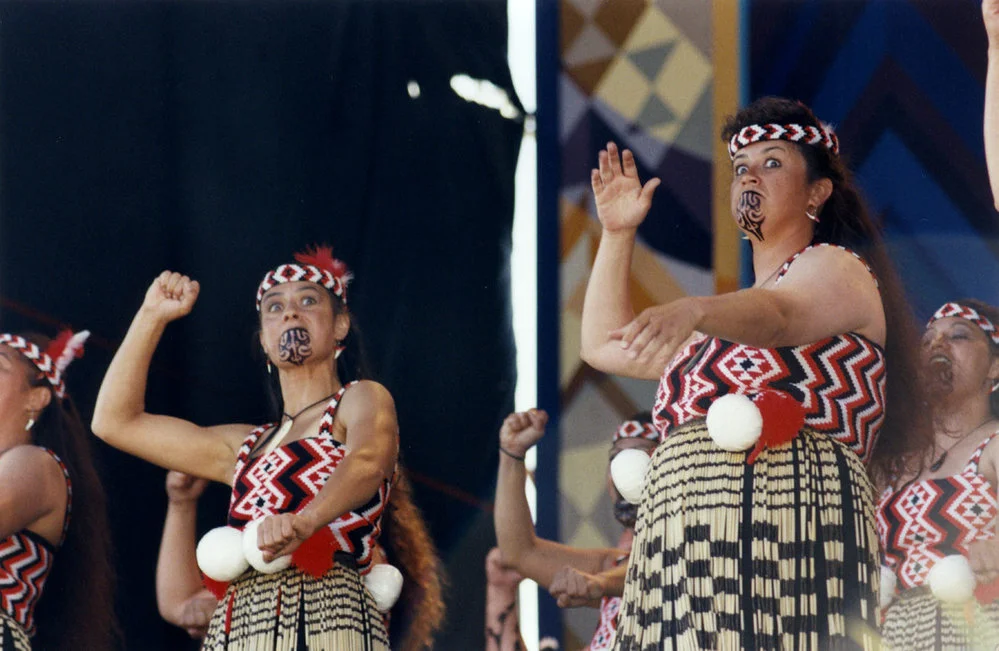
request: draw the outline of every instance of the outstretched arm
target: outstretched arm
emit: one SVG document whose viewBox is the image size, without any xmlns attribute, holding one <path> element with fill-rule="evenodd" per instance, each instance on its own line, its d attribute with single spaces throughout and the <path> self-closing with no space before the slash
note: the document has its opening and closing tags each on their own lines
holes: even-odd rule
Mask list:
<svg viewBox="0 0 999 651">
<path fill-rule="evenodd" d="M 801 345 L 846 332 L 858 333 L 881 345 L 885 343 L 886 327 L 884 311 L 876 284 L 867 268 L 850 253 L 834 247 L 817 247 L 801 255 L 776 289 L 753 288 L 711 297 L 688 297 L 645 310 L 628 325 L 610 335 L 619 341 L 625 352 L 644 364 L 663 369 L 684 341 L 695 331 L 726 340 L 761 348 Z"/>
<path fill-rule="evenodd" d="M 217 602 L 213 595 L 203 587 L 196 561 L 195 550 L 197 503 L 207 484 L 206 480 L 171 471 L 167 476 L 166 485 L 168 505 L 156 568 L 156 593 L 158 609 L 162 618 L 173 625 L 183 628 L 194 638 L 203 638 Z"/>
<path fill-rule="evenodd" d="M 249 425 L 228 425 L 204 428 L 185 420 L 147 413 L 145 409 L 145 391 L 152 356 L 168 323 L 187 315 L 193 307 L 200 289 L 198 282 L 174 272 L 164 271 L 149 287 L 143 304 L 136 315 L 104 378 L 95 405 L 92 427 L 95 434 L 114 447 L 163 467 L 230 484 L 238 447 L 250 429 Z"/>
<path fill-rule="evenodd" d="M 361 381 L 345 395 L 336 418 L 345 428 L 347 453 L 314 499 L 298 513 L 285 513 L 266 517 L 258 529 L 258 544 L 268 562 L 275 557 L 292 553 L 303 542 L 319 529 L 346 513 L 362 506 L 372 499 L 384 481 L 392 476 L 398 456 L 398 425 L 393 399 L 385 387 L 375 382 Z"/>
<path fill-rule="evenodd" d="M 591 573 L 599 572 L 609 560 L 621 554 L 619 550 L 595 548 L 589 549 L 575 548 L 537 537 L 524 491 L 526 472 L 523 461 L 509 455 L 521 457 L 543 436 L 548 414 L 541 410 L 533 409 L 528 411 L 510 414 L 504 421 L 500 433 L 501 452 L 494 512 L 494 521 L 498 544 L 504 563 L 547 589 L 557 570 L 566 565 Z"/>
<path fill-rule="evenodd" d="M 984 141 L 989 179 L 995 206 L 999 211 L 999 0 L 984 0 L 982 6 L 983 17 L 988 39 L 988 59 L 985 90 L 984 129 Z"/>
<path fill-rule="evenodd" d="M 625 325 L 634 318 L 630 292 L 630 270 L 637 229 L 644 219 L 651 205 L 652 196 L 660 180 L 654 177 L 643 186 L 638 177 L 637 167 L 633 155 L 627 150 L 620 156 L 615 143 L 609 143 L 606 150 L 599 152 L 599 168 L 591 171 L 591 180 L 598 216 L 603 227 L 601 238 L 584 299 L 581 336 L 581 358 L 596 369 L 620 375 L 653 379 L 658 378 L 663 369 L 641 364 L 621 350 L 620 342 L 610 339 L 611 332 Z"/>
</svg>

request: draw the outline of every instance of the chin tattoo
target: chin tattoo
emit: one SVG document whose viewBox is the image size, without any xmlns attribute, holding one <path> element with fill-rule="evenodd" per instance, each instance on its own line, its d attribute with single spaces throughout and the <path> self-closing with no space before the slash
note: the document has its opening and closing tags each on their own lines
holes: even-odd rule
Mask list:
<svg viewBox="0 0 999 651">
<path fill-rule="evenodd" d="M 278 346 L 279 358 L 282 362 L 287 362 L 296 365 L 301 366 L 307 359 L 311 357 L 313 352 L 311 344 L 311 338 L 307 330 L 303 328 L 292 328 L 282 333 Z"/>
<path fill-rule="evenodd" d="M 744 231 L 755 237 L 758 241 L 763 241 L 764 237 L 762 233 L 762 225 L 765 219 L 761 209 L 761 195 L 755 191 L 749 190 L 743 192 L 740 197 L 736 212 L 738 226 Z"/>
</svg>

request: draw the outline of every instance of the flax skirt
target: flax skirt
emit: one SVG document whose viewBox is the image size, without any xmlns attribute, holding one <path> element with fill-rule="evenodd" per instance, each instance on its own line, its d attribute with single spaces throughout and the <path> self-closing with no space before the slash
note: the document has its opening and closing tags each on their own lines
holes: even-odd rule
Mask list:
<svg viewBox="0 0 999 651">
<path fill-rule="evenodd" d="M 29 637 L 24 629 L 17 621 L 4 611 L 0 610 L 0 644 L 0 651 L 31 651 L 32 647 Z"/>
<path fill-rule="evenodd" d="M 753 465 L 745 464 L 747 453 L 728 453 L 712 443 L 702 420 L 675 429 L 655 452 L 640 509 L 621 610 L 616 649 L 630 651 L 718 649 L 813 650 L 878 648 L 876 605 L 879 574 L 872 488 L 861 460 L 841 443 L 806 429 L 790 443 L 762 453 Z"/>
<path fill-rule="evenodd" d="M 263 574 L 250 570 L 231 584 L 212 617 L 202 649 L 212 651 L 378 651 L 390 649 L 384 619 L 355 569 L 338 563 L 318 581 L 293 567 L 274 574 Z"/>
<path fill-rule="evenodd" d="M 926 590 L 917 589 L 905 592 L 890 605 L 886 612 L 883 627 L 884 649 L 894 651 L 993 651 L 999 647 L 999 603 L 983 606 L 974 601 L 964 604 L 950 604 L 941 602 Z"/>
</svg>

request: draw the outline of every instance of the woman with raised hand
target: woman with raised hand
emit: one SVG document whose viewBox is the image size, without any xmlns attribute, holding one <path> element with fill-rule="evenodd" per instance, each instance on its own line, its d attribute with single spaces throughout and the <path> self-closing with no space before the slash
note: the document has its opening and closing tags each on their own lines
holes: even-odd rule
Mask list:
<svg viewBox="0 0 999 651">
<path fill-rule="evenodd" d="M 656 450 L 644 490 L 625 588 L 616 649 L 730 649 L 863 649 L 877 638 L 878 546 L 870 471 L 879 476 L 901 470 L 901 453 L 928 440 L 928 423 L 921 422 L 914 362 L 915 332 L 907 305 L 881 239 L 842 161 L 835 133 L 800 102 L 765 97 L 740 110 L 722 130 L 732 160 L 731 215 L 752 245 L 754 287 L 715 297 L 687 297 L 634 314 L 628 280 L 637 228 L 646 217 L 658 179 L 641 184 L 633 156 L 609 144 L 591 178 L 603 234 L 584 299 L 581 357 L 600 371 L 661 381 L 653 416 L 664 440 Z"/>
<path fill-rule="evenodd" d="M 230 485 L 232 489 L 228 525 L 240 531 L 252 523 L 256 528 L 255 544 L 262 554 L 255 566 L 238 575 L 228 584 L 210 623 L 203 649 L 273 647 L 292 649 L 389 648 L 386 621 L 364 583 L 384 521 L 403 530 L 388 539 L 390 561 L 400 566 L 415 614 L 404 618 L 409 626 L 419 628 L 419 640 L 405 633 L 407 644 L 427 645 L 442 616 L 436 556 L 422 521 L 405 491 L 390 505 L 390 494 L 398 478 L 398 429 L 393 399 L 383 385 L 359 377 L 361 353 L 347 307 L 348 269 L 325 248 L 295 255 L 295 261 L 267 272 L 257 290 L 256 303 L 260 319 L 260 341 L 281 416 L 278 422 L 258 427 L 239 423 L 208 427 L 144 411 L 144 393 L 151 357 L 167 324 L 190 313 L 199 293 L 199 283 L 178 273 L 164 272 L 154 281 L 106 375 L 99 394 L 93 422 L 93 431 L 112 445 L 161 466 Z M 399 537 L 401 553 L 393 559 L 393 537 Z"/>
<path fill-rule="evenodd" d="M 70 362 L 80 354 L 89 332 L 74 334 L 67 330 L 54 340 L 35 334 L 0 334 L 0 649 L 10 651 L 112 648 L 115 636 L 113 593 L 114 576 L 110 559 L 110 536 L 103 488 L 92 462 L 88 436 L 65 386 L 65 371 Z"/>
</svg>

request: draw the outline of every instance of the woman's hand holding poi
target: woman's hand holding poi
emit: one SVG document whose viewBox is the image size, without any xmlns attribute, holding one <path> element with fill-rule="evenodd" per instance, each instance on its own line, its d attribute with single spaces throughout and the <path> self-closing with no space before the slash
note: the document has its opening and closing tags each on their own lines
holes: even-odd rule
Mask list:
<svg viewBox="0 0 999 651">
<path fill-rule="evenodd" d="M 548 418 L 546 411 L 531 408 L 529 411 L 510 413 L 503 422 L 500 432 L 500 445 L 503 450 L 521 457 L 543 437 Z"/>
<path fill-rule="evenodd" d="M 591 181 L 599 220 L 606 231 L 634 231 L 644 220 L 650 208 L 653 194 L 660 183 L 659 178 L 652 178 L 643 186 L 638 176 L 637 168 L 633 154 L 627 149 L 620 156 L 616 144 L 609 142 L 606 150 L 600 151 L 598 157 L 599 169 L 591 170 Z"/>
<path fill-rule="evenodd" d="M 141 310 L 167 323 L 183 317 L 190 313 L 197 299 L 200 289 L 199 283 L 180 273 L 168 271 L 163 271 L 152 283 L 147 291 Z"/>
<path fill-rule="evenodd" d="M 644 310 L 626 325 L 609 333 L 610 339 L 619 341 L 621 347 L 630 358 L 642 364 L 653 362 L 664 369 L 678 349 L 691 335 L 696 329 L 702 317 L 702 310 L 696 298 L 682 298 L 667 304 L 648 308 Z"/>
<path fill-rule="evenodd" d="M 278 557 L 292 554 L 300 545 L 311 537 L 319 527 L 309 516 L 302 513 L 283 513 L 264 517 L 260 524 L 257 533 L 257 546 L 263 553 L 263 560 L 268 563 Z"/>
</svg>

